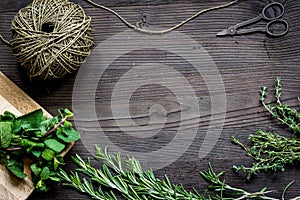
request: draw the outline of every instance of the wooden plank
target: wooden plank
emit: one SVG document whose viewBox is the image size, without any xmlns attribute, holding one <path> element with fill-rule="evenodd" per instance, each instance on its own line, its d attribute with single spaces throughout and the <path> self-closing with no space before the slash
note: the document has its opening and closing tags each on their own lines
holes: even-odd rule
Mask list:
<svg viewBox="0 0 300 200">
<path fill-rule="evenodd" d="M 42 107 L 33 100 L 24 92 L 19 88 L 11 81 L 0 71 L 0 114 L 3 114 L 4 111 L 9 111 L 13 113 L 18 116 L 31 112 Z M 27 199 L 34 190 L 34 186 L 31 180 L 30 161 L 29 159 L 24 159 L 25 167 L 24 171 L 27 175 L 26 179 L 21 180 L 10 174 L 10 172 L 2 165 L 0 165 L 0 200 L 20 200 Z M 64 156 L 70 150 L 74 143 L 69 144 L 61 155 Z M 51 116 L 47 111 L 43 109 L 46 116 L 51 117 Z"/>
</svg>

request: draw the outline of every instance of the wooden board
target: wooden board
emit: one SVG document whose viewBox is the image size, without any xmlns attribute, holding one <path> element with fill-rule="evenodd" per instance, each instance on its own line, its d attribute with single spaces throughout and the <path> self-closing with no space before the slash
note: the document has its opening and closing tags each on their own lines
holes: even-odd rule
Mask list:
<svg viewBox="0 0 300 200">
<path fill-rule="evenodd" d="M 12 112 L 16 115 L 20 115 L 25 114 L 42 107 L 34 101 L 11 81 L 0 71 L 0 114 L 7 110 Z M 2 165 L 0 165 L 0 200 L 18 200 L 27 199 L 34 189 L 34 185 L 30 179 L 31 177 L 29 168 L 29 164 L 25 165 L 25 172 L 28 176 L 23 180 L 17 178 L 10 174 L 8 170 Z M 67 147 L 63 153 L 64 156 L 70 149 L 73 145 L 73 143 Z M 43 109 L 46 116 L 51 117 L 49 113 Z"/>
<path fill-rule="evenodd" d="M 283 172 L 269 173 L 262 172 L 250 182 L 245 181 L 243 174 L 233 173 L 232 166 L 242 164 L 249 167 L 253 161 L 240 147 L 231 143 L 232 134 L 238 137 L 245 143 L 250 143 L 247 139 L 249 135 L 255 133 L 257 129 L 270 130 L 277 133 L 288 135 L 288 131 L 267 114 L 259 102 L 259 91 L 261 86 L 269 86 L 269 99 L 272 99 L 274 79 L 278 76 L 282 77 L 283 91 L 282 100 L 299 110 L 299 103 L 297 99 L 300 93 L 300 0 L 275 0 L 284 4 L 286 13 L 282 17 L 290 23 L 290 32 L 283 37 L 274 38 L 260 33 L 230 37 L 215 37 L 216 33 L 229 26 L 257 16 L 262 10 L 265 4 L 272 0 L 248 0 L 241 1 L 230 7 L 205 13 L 177 30 L 198 42 L 213 58 L 223 79 L 226 91 L 227 101 L 226 123 L 217 144 L 207 157 L 199 159 L 199 149 L 203 143 L 209 121 L 202 119 L 204 115 L 201 111 L 201 121 L 196 138 L 185 154 L 169 166 L 165 168 L 154 172 L 159 178 L 168 175 L 172 183 L 181 184 L 189 191 L 193 188 L 202 193 L 206 189 L 207 185 L 199 175 L 199 171 L 206 170 L 209 161 L 217 172 L 226 171 L 225 180 L 232 185 L 252 191 L 265 187 L 271 190 L 277 190 L 272 196 L 281 200 L 281 194 L 286 185 L 292 181 L 296 180 L 286 193 L 286 199 L 290 199 L 300 195 L 300 169 L 299 165 L 290 167 Z M 83 95 L 90 94 L 95 94 L 95 107 L 102 130 L 118 129 L 118 125 L 113 117 L 111 107 L 113 90 L 123 76 L 129 72 L 140 71 L 135 68 L 144 64 L 163 65 L 167 66 L 178 71 L 178 75 L 174 76 L 173 81 L 180 80 L 185 77 L 194 90 L 203 111 L 208 112 L 210 107 L 206 108 L 204 104 L 209 93 L 201 75 L 182 57 L 177 56 L 170 52 L 159 49 L 150 49 L 146 46 L 121 56 L 117 51 L 108 50 L 111 54 L 109 58 L 119 56 L 112 64 L 107 67 L 103 76 L 97 78 L 98 82 L 97 91 L 93 88 L 83 91 Z M 173 26 L 201 9 L 226 3 L 231 0 L 153 0 L 97 0 L 96 2 L 104 5 L 117 11 L 130 22 L 136 23 L 145 15 L 151 30 L 159 30 Z M 168 124 L 173 125 L 173 129 L 165 128 L 154 137 L 146 138 L 138 138 L 144 131 L 133 131 L 136 137 L 120 132 L 111 132 L 107 131 L 103 137 L 108 137 L 114 145 L 118 146 L 124 150 L 131 151 L 130 156 L 140 152 L 152 152 L 169 144 L 179 127 L 169 121 L 176 119 L 180 120 L 181 113 L 177 112 L 166 117 Z M 68 108 L 74 111 L 77 117 L 77 111 L 72 108 L 74 83 L 78 81 L 75 75 L 59 81 L 48 83 L 31 84 L 30 96 L 51 113 L 56 113 L 58 108 Z M 130 101 L 130 117 L 138 124 L 146 122 L 150 123 L 148 104 L 152 105 L 157 104 L 158 98 L 163 100 L 170 96 L 175 98 L 171 91 L 162 84 L 149 84 L 144 87 L 139 88 L 134 92 Z M 108 39 L 129 29 L 110 13 L 96 8 L 84 1 L 75 0 L 75 2 L 83 6 L 87 15 L 92 16 L 94 42 L 96 46 L 103 44 Z M 18 66 L 10 48 L 0 42 L 0 70 L 17 82 L 21 88 L 29 87 L 28 83 L 22 70 Z M 0 23 L 1 33 L 8 41 L 11 37 L 11 22 L 17 12 L 33 0 L 0 0 Z M 45 194 L 35 192 L 27 199 L 34 200 L 85 200 L 89 197 L 74 190 L 70 187 L 59 187 Z M 82 140 L 74 146 L 73 151 L 79 154 L 85 160 L 92 155 L 86 148 L 92 148 L 99 140 L 95 139 L 99 125 L 93 126 L 86 124 L 83 128 L 86 141 Z M 111 46 L 123 49 L 131 49 L 139 44 L 128 45 L 128 40 L 118 40 L 113 41 Z M 68 169 L 75 169 L 76 165 L 70 159 L 66 159 Z M 127 89 L 132 87 L 124 85 L 122 89 L 124 95 L 134 91 Z M 186 41 L 172 40 L 166 47 Z M 165 109 L 176 107 L 171 104 L 161 103 Z M 186 94 L 184 87 L 177 87 L 176 91 Z M 99 66 L 99 60 L 95 59 L 90 65 Z M 139 76 L 132 76 L 132 82 L 140 80 Z M 262 22 L 256 26 L 263 27 L 267 22 Z M 95 76 L 91 73 L 87 79 L 91 80 Z M 198 60 L 198 57 L 189 57 L 193 60 Z M 149 159 L 149 163 L 156 164 Z"/>
</svg>

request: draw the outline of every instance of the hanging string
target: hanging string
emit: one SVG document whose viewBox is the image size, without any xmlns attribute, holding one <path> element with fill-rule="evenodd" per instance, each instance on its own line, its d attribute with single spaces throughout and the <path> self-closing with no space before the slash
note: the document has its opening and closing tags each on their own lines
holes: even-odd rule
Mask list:
<svg viewBox="0 0 300 200">
<path fill-rule="evenodd" d="M 216 6 L 201 10 L 192 16 L 174 26 L 168 29 L 156 31 L 154 30 L 148 30 L 141 28 L 136 25 L 134 25 L 129 22 L 119 14 L 115 11 L 109 8 L 102 5 L 96 3 L 92 0 L 84 0 L 94 6 L 102 9 L 107 11 L 111 13 L 120 19 L 125 25 L 134 30 L 142 33 L 151 34 L 165 34 L 175 30 L 184 25 L 192 20 L 196 18 L 200 15 L 206 12 L 223 8 L 228 7 L 238 2 L 240 0 L 235 0 L 228 3 L 222 5 Z"/>
</svg>

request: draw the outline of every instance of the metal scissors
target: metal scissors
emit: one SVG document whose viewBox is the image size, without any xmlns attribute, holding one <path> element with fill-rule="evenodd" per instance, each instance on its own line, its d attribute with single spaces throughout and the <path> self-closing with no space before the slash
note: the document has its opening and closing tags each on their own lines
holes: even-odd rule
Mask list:
<svg viewBox="0 0 300 200">
<path fill-rule="evenodd" d="M 218 33 L 217 32 L 217 36 L 223 36 L 232 35 L 230 36 L 236 35 L 247 34 L 256 32 L 260 32 L 265 33 L 270 36 L 277 37 L 285 35 L 288 32 L 289 28 L 287 21 L 280 19 L 284 14 L 285 10 L 283 5 L 281 3 L 277 2 L 273 2 L 265 6 L 261 13 L 256 17 L 252 19 L 237 24 L 233 26 L 231 26 Z M 261 20 L 262 20 L 269 21 L 265 27 L 257 27 L 241 30 L 238 29 L 240 28 L 249 25 L 250 25 Z M 271 14 L 274 13 L 275 11 L 275 14 Z"/>
</svg>

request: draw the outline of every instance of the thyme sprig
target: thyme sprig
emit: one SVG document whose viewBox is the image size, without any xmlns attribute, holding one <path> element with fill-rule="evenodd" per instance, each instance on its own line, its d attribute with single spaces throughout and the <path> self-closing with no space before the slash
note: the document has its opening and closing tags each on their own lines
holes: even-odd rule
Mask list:
<svg viewBox="0 0 300 200">
<path fill-rule="evenodd" d="M 257 192 L 251 193 L 241 189 L 230 186 L 224 180 L 220 179 L 224 172 L 216 173 L 213 169 L 211 164 L 208 165 L 208 170 L 200 172 L 201 177 L 209 184 L 208 189 L 214 192 L 211 194 L 207 191 L 205 191 L 201 194 L 194 189 L 192 191 L 188 191 L 181 185 L 172 184 L 166 175 L 163 180 L 156 178 L 152 170 L 151 169 L 143 170 L 138 160 L 133 157 L 127 157 L 126 164 L 124 171 L 123 169 L 120 152 L 115 155 L 108 154 L 107 148 L 103 151 L 96 145 L 96 153 L 95 157 L 103 162 L 102 168 L 98 169 L 94 168 L 91 164 L 90 158 L 85 161 L 78 155 L 76 155 L 72 158 L 74 162 L 78 167 L 75 172 L 68 173 L 61 169 L 60 172 L 60 177 L 64 185 L 70 186 L 94 199 L 105 200 L 118 200 L 117 195 L 121 195 L 124 199 L 131 200 L 154 200 L 158 199 L 175 200 L 201 200 L 214 199 L 219 200 L 223 199 L 230 200 L 239 199 L 237 200 L 248 199 L 275 199 L 265 195 L 273 192 L 264 188 Z"/>
<path fill-rule="evenodd" d="M 293 135 L 290 137 L 281 136 L 275 133 L 269 131 L 259 130 L 254 134 L 250 134 L 248 138 L 252 144 L 248 147 L 239 141 L 239 139 L 234 136 L 232 138 L 233 143 L 237 144 L 246 151 L 246 154 L 255 160 L 251 167 L 245 167 L 244 165 L 238 166 L 233 165 L 233 168 L 236 172 L 243 171 L 247 173 L 246 178 L 249 179 L 254 175 L 258 174 L 261 171 L 284 171 L 287 164 L 291 164 L 290 165 L 300 161 L 300 141 L 297 137 L 300 133 L 300 114 L 297 110 L 292 108 L 288 105 L 281 102 L 282 90 L 281 80 L 278 76 L 275 81 L 275 95 L 276 102 L 272 104 L 271 102 L 266 103 L 267 91 L 267 87 L 262 87 L 260 93 L 260 101 L 267 111 L 275 118 L 280 121 L 283 125 L 287 126 Z"/>
<path fill-rule="evenodd" d="M 246 152 L 246 154 L 255 160 L 251 167 L 245 167 L 244 165 L 238 166 L 233 165 L 233 168 L 236 172 L 243 171 L 247 173 L 246 178 L 249 180 L 253 175 L 257 175 L 261 171 L 284 171 L 287 164 L 293 164 L 298 161 L 300 161 L 300 141 L 295 138 L 287 138 L 271 132 L 267 132 L 262 130 L 259 130 L 254 134 L 249 135 L 248 139 L 251 141 L 252 145 L 251 147 L 247 147 L 239 141 L 236 137 L 232 136 L 232 141 L 236 144 L 240 145 Z"/>
<path fill-rule="evenodd" d="M 297 110 L 292 108 L 288 105 L 286 104 L 282 104 L 281 99 L 280 99 L 282 95 L 282 88 L 281 81 L 280 77 L 277 77 L 275 81 L 275 94 L 276 102 L 273 106 L 270 102 L 266 103 L 265 101 L 267 96 L 267 87 L 262 87 L 260 92 L 261 96 L 260 97 L 260 101 L 265 108 L 272 116 L 278 120 L 284 125 L 285 125 L 295 134 L 300 134 L 300 114 Z"/>
</svg>

